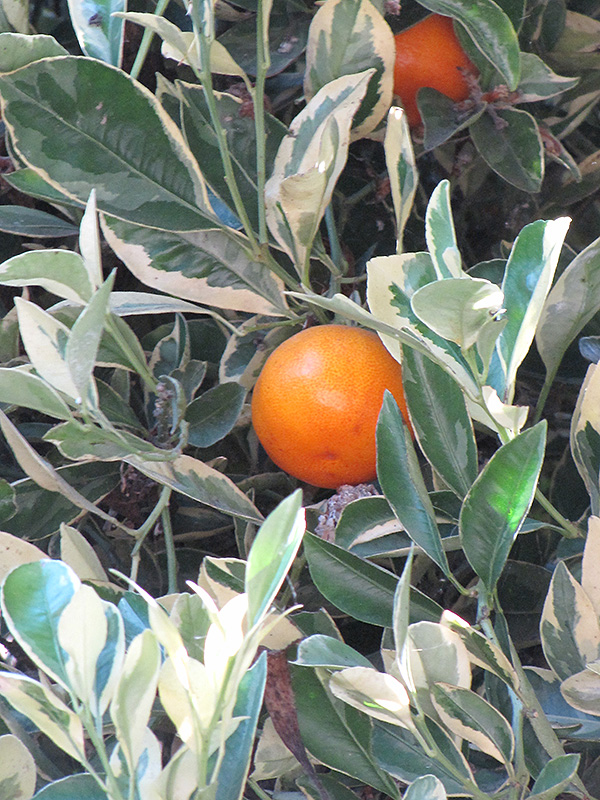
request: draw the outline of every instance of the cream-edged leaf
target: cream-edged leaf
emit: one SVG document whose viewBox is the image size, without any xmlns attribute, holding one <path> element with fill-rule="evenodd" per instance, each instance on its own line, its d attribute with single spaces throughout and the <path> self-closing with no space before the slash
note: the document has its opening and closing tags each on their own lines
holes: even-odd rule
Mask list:
<svg viewBox="0 0 600 800">
<path fill-rule="evenodd" d="M 30 800 L 35 791 L 37 775 L 35 761 L 27 747 L 13 734 L 0 735 L 0 797 L 4 800 Z"/>
<path fill-rule="evenodd" d="M 28 718 L 61 749 L 81 764 L 85 762 L 83 727 L 79 717 L 55 694 L 48 688 L 28 677 L 2 672 L 0 676 L 0 695 L 14 708 Z"/>
<path fill-rule="evenodd" d="M 88 541 L 77 529 L 63 523 L 60 528 L 60 549 L 61 559 L 71 567 L 81 580 L 107 582 L 109 579 L 95 551 Z"/>
<path fill-rule="evenodd" d="M 346 703 L 375 718 L 394 725 L 409 729 L 414 727 L 411 716 L 409 697 L 405 687 L 393 676 L 365 667 L 351 667 L 332 674 L 329 685 L 333 694 Z"/>
<path fill-rule="evenodd" d="M 573 577 L 563 562 L 559 562 L 554 572 L 546 600 L 544 604 L 540 626 L 541 641 L 545 656 L 552 669 L 563 680 L 584 669 L 587 663 L 600 659 L 600 623 L 593 605 L 587 594 Z"/>
</svg>

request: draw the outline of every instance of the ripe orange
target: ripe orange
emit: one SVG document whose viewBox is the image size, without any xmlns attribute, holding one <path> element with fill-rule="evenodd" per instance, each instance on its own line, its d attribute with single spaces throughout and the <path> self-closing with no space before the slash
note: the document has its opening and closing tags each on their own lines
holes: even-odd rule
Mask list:
<svg viewBox="0 0 600 800">
<path fill-rule="evenodd" d="M 356 484 L 373 480 L 376 476 L 376 448 L 375 431 L 385 389 L 389 389 L 407 420 L 400 365 L 388 352 L 376 334 L 361 328 L 333 324 L 308 328 L 291 337 L 274 350 L 265 363 L 255 387 L 252 400 L 252 420 L 257 436 L 271 459 L 283 470 L 303 481 L 324 488 L 337 488 L 343 484 Z"/>
<path fill-rule="evenodd" d="M 394 71 L 394 93 L 400 97 L 410 126 L 414 127 L 420 123 L 421 119 L 416 100 L 417 92 L 424 87 L 429 87 L 437 90 L 456 102 L 466 99 L 469 95 L 469 86 L 462 69 L 477 76 L 477 70 L 464 52 L 454 31 L 452 18 L 433 14 L 395 36 L 396 48 L 396 57 Z"/>
</svg>

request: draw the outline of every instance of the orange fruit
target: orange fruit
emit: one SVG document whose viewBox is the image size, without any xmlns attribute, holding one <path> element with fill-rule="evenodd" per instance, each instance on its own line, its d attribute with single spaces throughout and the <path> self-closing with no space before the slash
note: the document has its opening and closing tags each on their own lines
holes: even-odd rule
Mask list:
<svg viewBox="0 0 600 800">
<path fill-rule="evenodd" d="M 343 484 L 356 484 L 373 480 L 376 476 L 376 425 L 385 389 L 390 390 L 407 420 L 400 365 L 388 352 L 376 334 L 360 328 L 336 324 L 308 328 L 292 336 L 276 348 L 266 361 L 254 389 L 252 400 L 252 420 L 257 436 L 270 458 L 283 470 L 305 482 L 322 488 L 337 488 Z"/>
<path fill-rule="evenodd" d="M 407 116 L 409 126 L 413 127 L 421 123 L 421 119 L 416 100 L 417 92 L 424 87 L 429 87 L 437 90 L 456 102 L 464 100 L 469 96 L 470 90 L 467 80 L 461 69 L 474 75 L 478 74 L 476 69 L 462 48 L 454 30 L 452 18 L 433 13 L 414 25 L 395 36 L 396 56 L 394 71 L 394 93 L 400 97 Z"/>
</svg>

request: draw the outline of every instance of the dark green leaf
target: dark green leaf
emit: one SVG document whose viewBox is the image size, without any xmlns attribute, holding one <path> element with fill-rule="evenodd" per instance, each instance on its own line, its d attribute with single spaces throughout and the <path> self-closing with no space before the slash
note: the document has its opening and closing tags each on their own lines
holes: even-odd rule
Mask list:
<svg viewBox="0 0 600 800">
<path fill-rule="evenodd" d="M 77 235 L 79 230 L 75 225 L 41 210 L 13 205 L 2 205 L 0 209 L 0 230 L 18 235 L 39 238 L 57 238 Z"/>
<path fill-rule="evenodd" d="M 46 786 L 36 793 L 32 800 L 106 800 L 106 793 L 98 785 L 95 779 L 90 774 L 78 774 L 69 776 Z"/>
<path fill-rule="evenodd" d="M 398 580 L 395 575 L 331 543 L 325 541 L 307 532 L 304 539 L 304 549 L 313 581 L 321 593 L 333 604 L 356 619 L 385 627 L 392 627 L 394 598 Z M 411 591 L 411 622 L 423 620 L 438 621 L 441 614 L 441 607 L 413 587 Z"/>
<path fill-rule="evenodd" d="M 371 754 L 371 724 L 368 717 L 335 699 L 326 690 L 312 668 L 291 665 L 291 672 L 298 719 L 302 740 L 310 753 L 327 766 L 352 776 L 386 794 L 397 797 L 396 788 L 383 769 L 378 767 Z"/>
<path fill-rule="evenodd" d="M 185 419 L 189 423 L 188 440 L 190 444 L 199 447 L 209 447 L 224 437 L 231 431 L 239 416 L 243 406 L 246 395 L 246 389 L 237 383 L 227 382 L 214 387 L 203 394 L 189 405 L 185 414 Z"/>
<path fill-rule="evenodd" d="M 338 639 L 329 636 L 316 634 L 305 639 L 299 644 L 295 663 L 302 666 L 336 668 L 344 668 L 356 666 L 373 667 L 370 661 L 351 647 Z"/>
<path fill-rule="evenodd" d="M 478 118 L 470 127 L 470 134 L 477 149 L 490 168 L 507 181 L 522 191 L 534 193 L 540 190 L 544 174 L 544 158 L 543 145 L 536 121 L 529 113 L 515 108 L 494 110 L 494 115 L 487 113 Z"/>
<path fill-rule="evenodd" d="M 391 394 L 386 391 L 377 426 L 377 464 L 378 478 L 386 498 L 406 531 L 416 544 L 447 574 L 450 571 L 435 518 L 433 507 L 429 498 L 409 431 L 403 421 L 402 416 Z"/>
</svg>

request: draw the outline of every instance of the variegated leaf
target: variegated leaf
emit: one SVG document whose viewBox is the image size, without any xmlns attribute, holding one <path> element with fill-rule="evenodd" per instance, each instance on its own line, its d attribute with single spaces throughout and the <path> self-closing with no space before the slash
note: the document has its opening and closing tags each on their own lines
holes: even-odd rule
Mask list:
<svg viewBox="0 0 600 800">
<path fill-rule="evenodd" d="M 369 69 L 374 69 L 365 97 L 355 116 L 353 127 L 353 138 L 365 136 L 377 127 L 390 107 L 393 93 L 393 67 L 395 56 L 395 45 L 392 31 L 380 12 L 370 0 L 326 0 L 314 17 L 310 26 L 307 46 L 304 88 L 307 100 L 311 99 L 319 90 L 339 77 Z"/>
<path fill-rule="evenodd" d="M 66 481 L 64 477 L 39 455 L 13 424 L 7 416 L 0 409 L 0 427 L 17 461 L 25 473 L 37 484 L 48 491 L 60 493 L 77 507 L 97 515 L 114 525 L 118 523 L 111 517 L 88 500 Z"/>
<path fill-rule="evenodd" d="M 512 728 L 503 715 L 482 697 L 471 690 L 444 683 L 437 683 L 432 688 L 432 702 L 441 720 L 450 731 L 461 739 L 466 740 L 501 763 L 511 764 L 515 745 Z"/>
<path fill-rule="evenodd" d="M 85 704 L 95 709 L 98 704 L 94 694 L 96 683 L 96 669 L 98 658 L 105 646 L 108 632 L 108 626 L 104 608 L 104 603 L 93 588 L 82 584 L 74 594 L 70 602 L 63 611 L 59 619 L 57 628 L 58 642 L 65 655 L 65 668 L 71 690 Z"/>
<path fill-rule="evenodd" d="M 600 365 L 591 363 L 582 383 L 576 405 L 571 419 L 570 442 L 572 456 L 578 471 L 584 482 L 590 497 L 591 510 L 593 515 L 600 515 L 600 490 L 599 485 L 600 463 Z"/>
<path fill-rule="evenodd" d="M 26 408 L 30 408 L 59 419 L 67 420 L 71 418 L 71 412 L 59 393 L 37 375 L 31 371 L 31 367 L 28 365 L 23 367 L 0 367 L 0 402 L 10 405 L 15 405 Z"/>
<path fill-rule="evenodd" d="M 570 219 L 563 217 L 552 221 L 538 220 L 523 228 L 514 243 L 506 266 L 502 288 L 505 300 L 507 324 L 500 335 L 497 350 L 505 381 L 504 386 L 500 377 L 496 383 L 491 382 L 505 402 L 512 402 L 517 371 L 530 348 L 554 275 Z"/>
<path fill-rule="evenodd" d="M 555 570 L 544 606 L 540 626 L 542 646 L 547 660 L 554 672 L 563 680 L 584 669 L 587 663 L 595 661 L 600 657 L 600 622 L 591 601 L 580 585 L 573 578 L 563 562 L 559 562 Z"/>
<path fill-rule="evenodd" d="M 25 745 L 13 734 L 0 735 L 0 797 L 4 800 L 30 800 L 34 793 L 37 779 L 36 765 L 33 757 Z"/>
<path fill-rule="evenodd" d="M 560 687 L 560 691 L 565 700 L 574 708 L 582 712 L 596 716 L 600 716 L 600 674 L 589 669 L 585 669 L 567 678 L 562 683 Z"/>
<path fill-rule="evenodd" d="M 124 33 L 124 21 L 116 14 L 125 8 L 125 0 L 68 0 L 69 12 L 70 19 L 76 34 L 82 52 L 89 56 L 103 61 L 116 67 L 120 67 L 122 54 Z"/>
<path fill-rule="evenodd" d="M 63 47 L 51 36 L 38 34 L 37 35 L 8 32 L 1 32 L 0 37 L 0 72 L 8 72 L 19 68 L 42 58 L 61 55 L 67 55 L 67 50 Z"/>
<path fill-rule="evenodd" d="M 442 616 L 441 624 L 448 627 L 459 636 L 466 648 L 470 662 L 474 665 L 490 671 L 510 687 L 517 688 L 519 682 L 518 677 L 512 665 L 499 646 L 492 642 L 481 633 L 472 627 L 464 620 L 452 612 L 445 610 Z"/>
<path fill-rule="evenodd" d="M 22 538 L 0 530 L 0 584 L 9 572 L 18 565 L 35 561 L 40 561 L 48 557 L 46 553 L 33 544 Z"/>
<path fill-rule="evenodd" d="M 286 313 L 287 303 L 283 294 L 283 283 L 267 267 L 252 260 L 243 236 L 231 230 L 216 230 L 172 233 L 135 225 L 107 216 L 102 216 L 102 228 L 108 244 L 139 281 L 152 288 L 180 298 L 207 305 L 250 313 L 280 316 Z"/>
<path fill-rule="evenodd" d="M 55 295 L 72 301 L 79 305 L 84 304 L 91 298 L 94 288 L 80 255 L 72 251 L 50 249 L 23 253 L 4 261 L 0 266 L 0 284 L 10 286 L 40 286 Z"/>
<path fill-rule="evenodd" d="M 159 695 L 163 707 L 173 723 L 181 740 L 193 751 L 197 753 L 201 738 L 208 731 L 218 700 L 217 693 L 204 665 L 198 661 L 182 654 L 181 658 L 175 663 L 171 657 L 166 659 L 161 669 L 158 686 Z"/>
<path fill-rule="evenodd" d="M 18 711 L 27 717 L 61 749 L 81 764 L 85 762 L 83 727 L 79 717 L 55 694 L 48 688 L 28 677 L 2 672 L 0 676 L 0 696 Z"/>
<path fill-rule="evenodd" d="M 134 638 L 128 649 L 120 676 L 110 708 L 110 713 L 121 746 L 125 754 L 130 770 L 134 773 L 142 753 L 147 725 L 156 693 L 160 663 L 160 649 L 156 638 L 152 631 L 147 629 Z"/>
<path fill-rule="evenodd" d="M 412 782 L 408 787 L 403 796 L 403 800 L 446 800 L 447 795 L 443 784 L 435 775 L 423 775 Z"/>
<path fill-rule="evenodd" d="M 95 188 L 90 193 L 80 225 L 79 246 L 82 261 L 89 279 L 93 292 L 100 287 L 104 280 L 102 268 L 101 248 Z M 89 300 L 91 293 L 84 299 Z"/>
<path fill-rule="evenodd" d="M 450 200 L 450 183 L 447 179 L 438 184 L 432 194 L 427 207 L 425 222 L 425 231 L 427 246 L 435 268 L 438 279 L 466 277 L 462 270 L 461 257 L 456 240 Z"/>
<path fill-rule="evenodd" d="M 46 181 L 73 200 L 86 203 L 91 189 L 96 188 L 98 206 L 102 211 L 137 223 L 168 230 L 194 230 L 218 227 L 219 221 L 213 212 L 201 173 L 179 130 L 152 93 L 122 71 L 94 59 L 67 56 L 40 60 L 13 72 L 0 75 L 0 91 L 3 103 L 3 117 L 14 147 L 20 158 Z M 145 130 L 141 146 L 138 134 L 140 129 Z"/>
<path fill-rule="evenodd" d="M 490 317 L 495 318 L 503 307 L 503 293 L 497 285 L 485 280 L 465 276 L 461 278 L 443 278 L 422 287 L 413 294 L 411 301 L 412 310 L 421 321 L 442 338 L 455 342 L 463 349 L 471 348 L 476 344 L 483 327 L 490 323 Z M 500 335 L 501 326 L 495 334 Z"/>
<path fill-rule="evenodd" d="M 81 580 L 108 582 L 108 577 L 95 551 L 88 541 L 77 529 L 63 523 L 60 528 L 60 551 L 61 559 L 70 566 Z"/>
<path fill-rule="evenodd" d="M 588 532 L 583 556 L 581 584 L 584 591 L 590 600 L 598 618 L 600 619 L 600 571 L 598 567 L 600 563 L 600 518 L 596 516 L 591 516 L 588 521 Z"/>
<path fill-rule="evenodd" d="M 558 278 L 548 294 L 541 312 L 536 334 L 536 345 L 539 353 L 549 374 L 553 377 L 568 346 L 592 317 L 596 314 L 600 307 L 600 239 L 597 239 L 576 256 Z"/>
<path fill-rule="evenodd" d="M 300 276 L 304 278 L 313 241 L 326 208 L 329 203 L 337 180 L 346 162 L 352 120 L 366 91 L 372 72 L 368 71 L 337 78 L 319 90 L 292 122 L 289 133 L 283 140 L 276 156 L 273 173 L 265 186 L 265 197 L 267 221 L 272 235 L 289 256 Z"/>
<path fill-rule="evenodd" d="M 465 688 L 471 688 L 471 666 L 466 648 L 458 635 L 446 627 L 435 623 L 424 621 L 409 625 L 407 643 L 409 665 L 419 704 L 424 711 L 435 718 L 437 716 L 431 699 L 431 690 L 434 683 L 442 682 Z"/>
<path fill-rule="evenodd" d="M 406 343 L 417 348 L 428 355 L 453 376 L 466 393 L 472 397 L 479 396 L 478 387 L 470 368 L 457 345 L 438 336 L 419 320 L 411 308 L 411 299 L 417 290 L 436 280 L 436 273 L 429 253 L 407 253 L 373 258 L 367 264 L 368 277 L 367 297 L 370 310 L 375 317 L 390 326 L 404 332 Z M 383 334 L 382 339 L 391 354 L 401 361 L 400 345 L 399 341 Z"/>
<path fill-rule="evenodd" d="M 229 478 L 195 458 L 183 454 L 173 460 L 160 462 L 145 460 L 142 456 L 133 455 L 126 458 L 127 462 L 152 479 L 202 503 L 230 514 L 256 522 L 261 520 L 261 514 L 246 496 Z"/>
<path fill-rule="evenodd" d="M 370 716 L 396 726 L 410 729 L 414 727 L 411 716 L 409 697 L 405 688 L 397 679 L 392 676 L 370 668 L 357 666 L 342 670 L 333 674 L 329 683 L 329 687 L 334 695 L 348 704 Z"/>
<path fill-rule="evenodd" d="M 411 212 L 419 180 L 414 151 L 405 112 L 402 108 L 396 106 L 391 108 L 388 114 L 384 146 L 386 164 L 390 181 L 390 189 L 395 213 L 397 236 L 397 253 L 401 253 L 403 249 L 402 244 L 404 229 Z"/>
<path fill-rule="evenodd" d="M 27 354 L 36 371 L 47 383 L 74 400 L 81 395 L 74 380 L 66 360 L 66 349 L 70 331 L 65 325 L 32 302 L 16 297 L 15 302 L 18 314 L 20 334 Z"/>
</svg>

